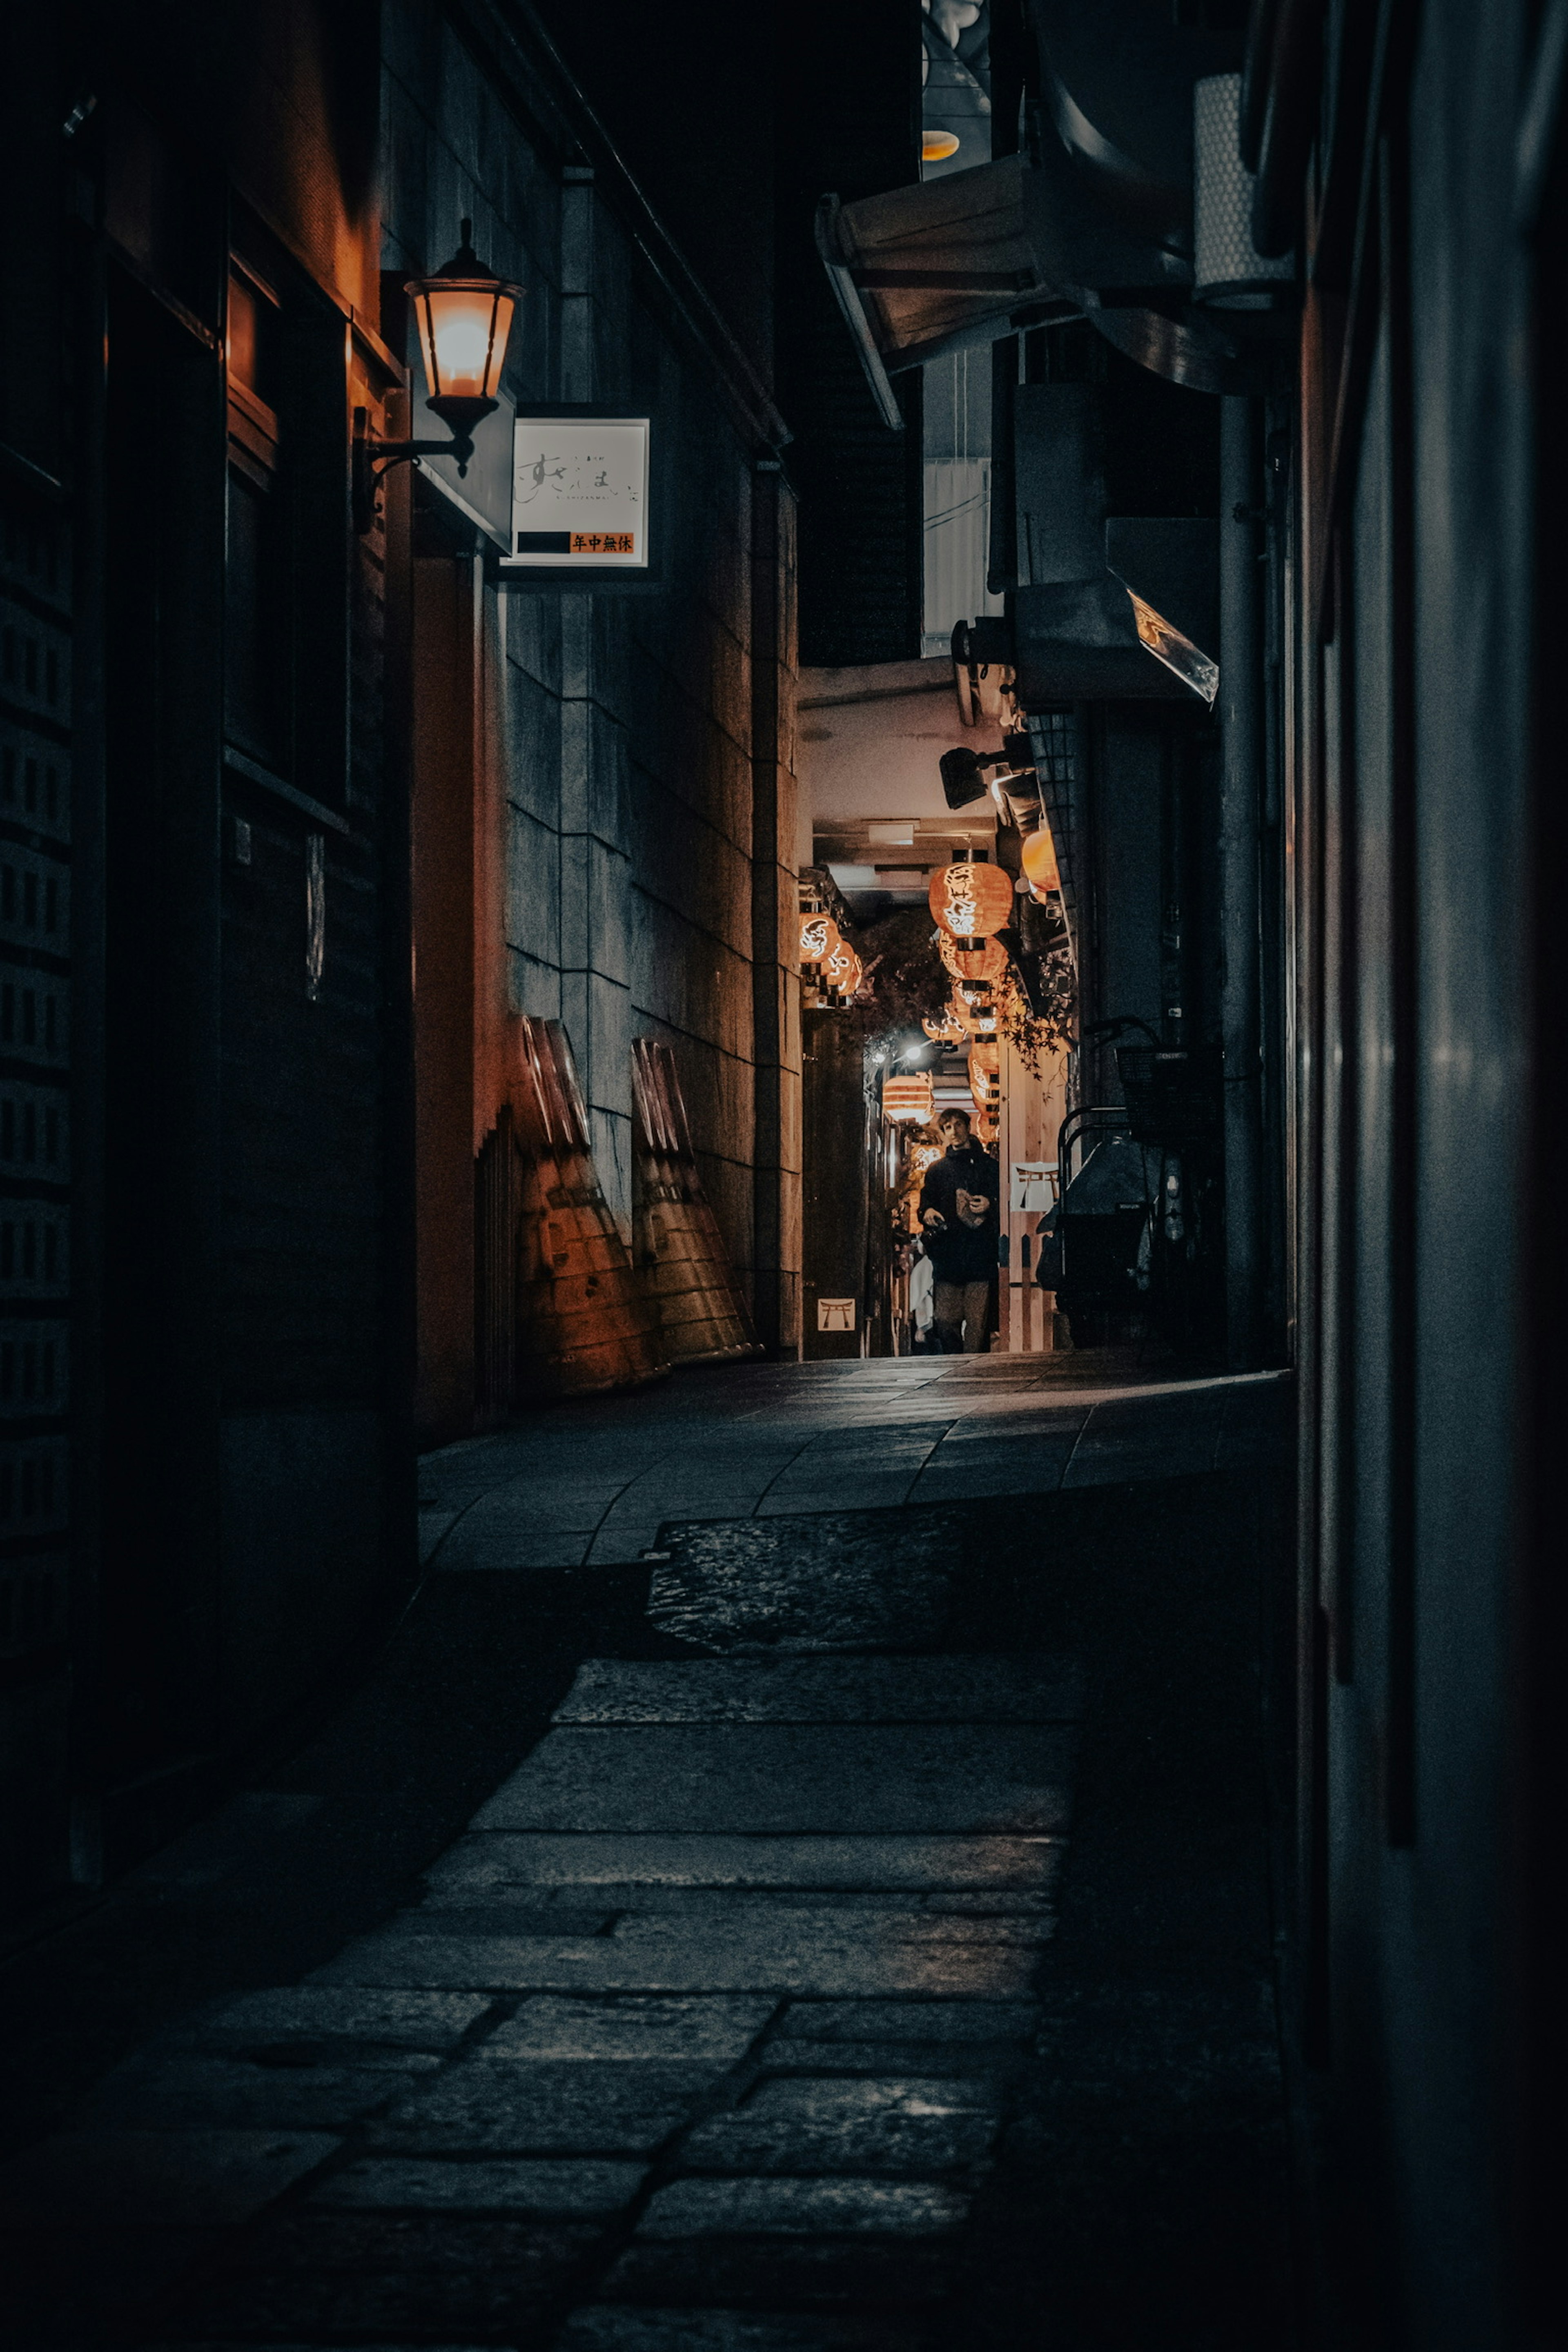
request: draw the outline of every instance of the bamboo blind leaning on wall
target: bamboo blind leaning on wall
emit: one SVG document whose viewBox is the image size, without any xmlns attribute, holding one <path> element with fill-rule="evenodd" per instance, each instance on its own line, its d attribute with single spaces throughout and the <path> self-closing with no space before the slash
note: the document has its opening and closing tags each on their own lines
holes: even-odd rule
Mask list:
<svg viewBox="0 0 1568 2352">
<path fill-rule="evenodd" d="M 521 1066 L 514 1108 L 522 1164 L 518 1232 L 516 1393 L 521 1402 L 637 1384 L 669 1369 L 653 1302 L 641 1286 L 594 1167 L 586 1118 L 566 1035 L 560 1023 L 523 1016 L 519 1021 Z"/>
<path fill-rule="evenodd" d="M 638 1272 L 659 1317 L 666 1351 L 674 1362 L 727 1360 L 761 1352 L 711 1206 L 704 1194 L 671 1048 L 655 1040 L 641 1037 L 633 1044 L 635 1249 Z"/>
</svg>

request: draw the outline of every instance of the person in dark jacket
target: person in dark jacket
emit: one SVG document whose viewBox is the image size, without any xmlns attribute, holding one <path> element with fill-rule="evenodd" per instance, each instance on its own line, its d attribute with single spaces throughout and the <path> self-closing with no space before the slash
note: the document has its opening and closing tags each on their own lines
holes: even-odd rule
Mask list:
<svg viewBox="0 0 1568 2352">
<path fill-rule="evenodd" d="M 997 1264 L 999 1173 L 997 1162 L 973 1140 L 968 1115 L 955 1109 L 943 1113 L 937 1129 L 946 1150 L 926 1172 L 920 1201 L 921 1223 L 934 1276 L 934 1335 L 942 1352 L 984 1352 L 989 1289 Z"/>
</svg>

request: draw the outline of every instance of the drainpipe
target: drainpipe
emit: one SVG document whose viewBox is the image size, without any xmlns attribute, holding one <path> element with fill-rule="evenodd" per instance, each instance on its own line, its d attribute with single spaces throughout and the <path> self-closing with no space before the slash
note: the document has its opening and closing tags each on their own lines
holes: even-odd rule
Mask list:
<svg viewBox="0 0 1568 2352">
<path fill-rule="evenodd" d="M 1223 757 L 1220 814 L 1220 856 L 1226 1248 L 1226 1356 L 1231 1370 L 1253 1369 L 1261 1360 L 1260 1299 L 1263 1252 L 1261 1187 L 1259 874 L 1259 740 L 1256 541 L 1254 508 L 1256 405 L 1249 398 L 1227 396 L 1221 401 L 1220 531 L 1220 709 Z"/>
</svg>

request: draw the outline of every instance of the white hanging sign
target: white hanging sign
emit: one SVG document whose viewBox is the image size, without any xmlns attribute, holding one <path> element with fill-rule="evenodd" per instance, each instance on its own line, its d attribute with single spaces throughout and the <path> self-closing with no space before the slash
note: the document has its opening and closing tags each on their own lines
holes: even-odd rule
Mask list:
<svg viewBox="0 0 1568 2352">
<path fill-rule="evenodd" d="M 500 560 L 505 567 L 562 570 L 647 569 L 648 562 L 649 419 L 530 418 L 519 415 L 515 423 L 512 497 L 512 553 Z"/>
<path fill-rule="evenodd" d="M 1015 1212 L 1047 1211 L 1055 1202 L 1057 1162 L 1015 1162 L 1011 1164 L 1010 1209 Z"/>
</svg>

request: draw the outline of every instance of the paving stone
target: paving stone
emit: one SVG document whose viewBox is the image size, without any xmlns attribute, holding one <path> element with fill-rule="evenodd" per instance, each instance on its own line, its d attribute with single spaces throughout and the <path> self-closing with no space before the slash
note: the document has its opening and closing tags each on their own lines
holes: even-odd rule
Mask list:
<svg viewBox="0 0 1568 2352">
<path fill-rule="evenodd" d="M 603 1728 L 565 1727 L 553 1730 L 475 1818 L 475 1828 L 558 1831 L 1047 1832 L 1065 1826 L 1073 1740 L 1070 1731 L 1052 1726 L 820 1727 L 782 1723 Z"/>
<path fill-rule="evenodd" d="M 597 2290 L 603 2297 L 635 2304 L 746 2305 L 762 2310 L 904 2312 L 925 2320 L 951 2295 L 957 2282 L 958 2242 L 954 2237 L 842 2231 L 832 2234 L 742 2233 L 636 2242 L 618 2257 Z M 940 2312 L 931 2352 L 946 2352 L 962 2340 Z"/>
<path fill-rule="evenodd" d="M 464 1546 L 458 1533 L 433 1560 L 435 1572 L 514 1572 L 579 1567 L 584 1563 L 593 1541 L 593 1528 L 531 1536 L 524 1527 L 512 1538 L 493 1538 Z"/>
<path fill-rule="evenodd" d="M 916 2042 L 813 2042 L 798 2039 L 780 2039 L 765 2044 L 757 2056 L 763 2074 L 805 2077 L 827 2074 L 876 2077 L 919 2072 L 954 2079 L 999 2080 L 1016 2071 L 1020 2058 L 1016 2044 L 977 2042 L 945 2044 Z"/>
<path fill-rule="evenodd" d="M 425 2337 L 439 2330 L 450 2338 L 468 2328 L 488 2335 L 528 2325 L 556 2298 L 603 2237 L 597 2224 L 435 2216 L 405 2217 L 307 2210 L 273 2223 L 247 2248 L 245 2265 L 192 2287 L 178 2315 L 184 2332 L 233 2333 L 249 2343 L 325 2335 L 363 2344 L 367 2338 Z"/>
<path fill-rule="evenodd" d="M 918 1469 L 918 1459 L 901 1472 L 826 1482 L 821 1475 L 804 1474 L 797 1483 L 783 1484 L 767 1494 L 757 1506 L 758 1517 L 795 1517 L 897 1508 L 905 1502 Z"/>
<path fill-rule="evenodd" d="M 1047 1722 L 1075 1717 L 1082 1712 L 1082 1674 L 1076 1661 L 1052 1655 L 952 1655 L 884 1658 L 795 1656 L 763 1661 L 586 1662 L 552 1719 L 564 1724 L 655 1724 L 789 1721 L 805 1723 Z"/>
<path fill-rule="evenodd" d="M 422 1506 L 419 1510 L 417 1527 L 418 1555 L 421 1567 L 427 1566 L 442 1540 L 461 1516 L 458 1509 Z"/>
<path fill-rule="evenodd" d="M 826 2041 L 864 2042 L 880 2040 L 946 2042 L 1030 2040 L 1038 2029 L 1039 2014 L 1035 2003 L 1024 2001 L 954 2001 L 934 2000 L 883 2001 L 870 2000 L 791 2002 L 775 2031 L 782 2037 Z"/>
<path fill-rule="evenodd" d="M 926 1888 L 723 1888 L 626 1885 L 601 1890 L 613 1909 L 605 1916 L 619 1929 L 636 1915 L 649 1914 L 683 1920 L 754 1926 L 829 1907 L 841 1913 L 890 1914 L 1053 1922 L 1056 1910 L 1054 1895 L 1041 1888 L 1005 1889 L 984 1893 Z M 525 1933 L 542 1933 L 540 1907 L 531 1889 L 526 1900 L 507 1892 L 454 1893 L 433 1891 L 415 1910 L 402 1915 L 401 1926 L 419 1934 L 501 1936 L 514 1934 L 521 1920 Z M 575 1938 L 580 1931 L 567 1924 L 559 1933 Z M 572 1907 L 563 1901 L 560 1916 L 569 1923 Z"/>
<path fill-rule="evenodd" d="M 614 1935 L 576 1942 L 425 1934 L 397 1927 L 366 1939 L 321 1973 L 348 1982 L 486 1984 L 498 1990 L 632 1993 L 768 1991 L 849 1996 L 900 1992 L 996 1998 L 1026 1992 L 1049 1927 L 1045 1920 L 953 1919 L 931 1913 L 795 1913 L 785 1922 L 689 1922 L 652 1914 L 626 1917 Z"/>
<path fill-rule="evenodd" d="M 692 2103 L 711 2088 L 720 2071 L 711 2065 L 652 2062 L 624 2064 L 521 2062 L 512 2065 L 477 2058 L 463 2060 L 431 2088 L 364 2126 L 364 2140 L 374 2147 L 429 2154 L 501 2153 L 519 2155 L 639 2155 L 654 2150 L 689 2118 Z"/>
<path fill-rule="evenodd" d="M 869 1538 L 864 1527 L 847 1516 L 837 1527 L 815 1528 L 809 1554 L 786 1527 L 756 1521 L 719 1528 L 673 1525 L 670 1538 L 679 1557 L 656 1570 L 650 1584 L 648 1616 L 664 1630 L 721 1652 L 755 1647 L 782 1652 L 918 1644 L 939 1635 L 946 1620 L 959 1528 L 911 1530 L 890 1564 L 884 1538 Z"/>
<path fill-rule="evenodd" d="M 101 2129 L 60 2133 L 26 2150 L 0 2169 L 0 2228 L 77 2220 L 120 2226 L 218 2224 L 245 2220 L 332 2155 L 342 2143 L 330 2135 L 281 2131 Z"/>
<path fill-rule="evenodd" d="M 994 1452 L 1003 1456 L 1016 1447 L 1053 1448 L 1065 1440 L 1068 1444 L 1089 1417 L 1089 1406 L 1050 1405 L 1037 1403 L 1020 1412 L 1016 1400 L 1008 1397 L 952 1424 L 943 1439 L 943 1446 Z"/>
<path fill-rule="evenodd" d="M 631 2305 L 589 2305 L 573 2315 L 557 2341 L 559 2352 L 921 2352 L 932 2341 L 925 2330 L 876 2319 L 772 2315 L 699 2309 L 644 2310 Z"/>
<path fill-rule="evenodd" d="M 374 1987 L 484 1987 L 500 1995 L 534 1990 L 604 1990 L 593 1958 L 597 1938 L 552 1940 L 546 1937 L 420 1933 L 399 1927 L 353 1942 L 337 1958 L 315 1972 L 315 1982 Z"/>
<path fill-rule="evenodd" d="M 404 2052 L 395 2063 L 351 2067 L 256 2064 L 239 2059 L 136 2056 L 115 2070 L 100 2084 L 83 2113 L 96 2124 L 123 2123 L 166 2128 L 206 2125 L 318 2128 L 339 2127 L 407 2093 L 419 2074 L 437 2071 L 441 2062 L 435 2054 Z"/>
<path fill-rule="evenodd" d="M 454 2045 L 490 2004 L 484 1995 L 440 1990 L 348 1989 L 308 1984 L 251 1992 L 183 2028 L 181 2036 L 212 2048 L 245 2043 L 284 2052 L 296 2043 L 340 2042 L 443 2052 Z"/>
<path fill-rule="evenodd" d="M 957 2229 L 966 2217 L 970 2200 L 959 2191 L 933 2184 L 868 2178 L 805 2179 L 679 2179 L 655 2192 L 636 2232 L 642 2239 L 669 2239 L 735 2234 L 837 2234 L 846 2232 L 926 2236 Z"/>
<path fill-rule="evenodd" d="M 465 1837 L 430 1869 L 426 1883 L 449 1897 L 463 1890 L 483 1892 L 504 1887 L 647 1885 L 820 1889 L 1012 1888 L 1044 1885 L 1055 1875 L 1061 1852 L 1059 1841 L 1047 1837 L 873 1835 L 617 1834 L 490 1831 Z"/>
<path fill-rule="evenodd" d="M 515 1937 L 543 1937 L 553 1940 L 583 1940 L 609 1932 L 627 1902 L 602 1896 L 590 1906 L 580 1895 L 574 1902 L 564 1890 L 511 1889 L 505 1896 L 481 1901 L 453 1896 L 441 1890 L 427 1894 L 416 1909 L 422 1926 L 449 1933 L 502 1933 Z"/>
<path fill-rule="evenodd" d="M 683 2170 L 732 2174 L 924 2174 L 975 2165 L 986 2158 L 1001 2123 L 987 2084 L 932 2077 L 903 2078 L 764 2081 L 739 2108 L 701 2121 L 681 2144 L 680 2161 Z"/>
<path fill-rule="evenodd" d="M 993 1469 L 963 1462 L 953 1463 L 938 1456 L 913 1485 L 909 1499 L 911 1506 L 923 1507 L 962 1500 L 983 1500 L 994 1497 L 1053 1493 L 1058 1490 L 1066 1466 L 1066 1448 L 1047 1471 L 1034 1469 L 1015 1460 Z"/>
<path fill-rule="evenodd" d="M 311 2191 L 310 2201 L 314 2206 L 376 2210 L 512 2211 L 541 2217 L 579 2218 L 617 2211 L 632 2200 L 647 2175 L 641 2164 L 608 2161 L 534 2159 L 448 2162 L 404 2158 L 365 2158 L 331 2175 Z"/>
<path fill-rule="evenodd" d="M 737 2063 L 773 2017 L 774 2004 L 764 2000 L 626 1999 L 595 2002 L 545 1997 L 531 2000 L 482 2043 L 475 2054 L 488 2060 L 584 2060 L 699 2062 L 723 2071 Z"/>
</svg>

